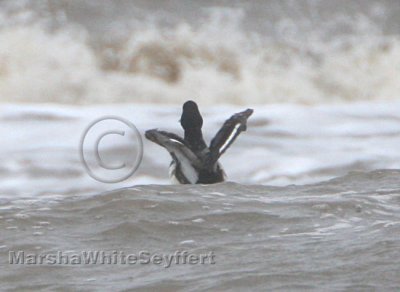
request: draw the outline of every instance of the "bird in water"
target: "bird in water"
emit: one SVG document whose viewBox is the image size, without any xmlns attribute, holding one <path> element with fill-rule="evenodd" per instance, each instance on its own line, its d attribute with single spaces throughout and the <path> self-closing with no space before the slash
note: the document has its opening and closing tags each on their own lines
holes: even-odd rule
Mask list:
<svg viewBox="0 0 400 292">
<path fill-rule="evenodd" d="M 202 131 L 203 119 L 199 111 L 197 104 L 193 101 L 188 101 L 184 103 L 180 123 L 184 130 L 184 138 L 179 137 L 178 135 L 157 129 L 153 129 L 146 131 L 145 136 L 147 139 L 163 147 L 169 152 L 173 159 L 170 166 L 170 176 L 172 180 L 181 184 L 209 184 L 223 182 L 226 178 L 225 172 L 218 160 L 234 141 L 242 131 L 246 131 L 247 125 L 247 120 L 252 114 L 254 110 L 250 109 L 234 114 L 223 125 L 212 140 L 209 146 L 204 142 Z"/>
</svg>

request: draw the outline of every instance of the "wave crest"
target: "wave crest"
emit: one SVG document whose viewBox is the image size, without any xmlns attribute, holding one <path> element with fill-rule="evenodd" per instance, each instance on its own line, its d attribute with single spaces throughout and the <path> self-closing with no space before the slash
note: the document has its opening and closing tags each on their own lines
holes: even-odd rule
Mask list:
<svg viewBox="0 0 400 292">
<path fill-rule="evenodd" d="M 127 31 L 122 38 L 94 41 L 84 28 L 74 29 L 62 28 L 52 32 L 39 25 L 7 27 L 0 31 L 0 102 L 50 102 L 79 104 L 92 103 L 145 102 L 180 103 L 189 98 L 195 98 L 203 104 L 227 103 L 242 104 L 291 102 L 309 104 L 332 102 L 397 99 L 400 91 L 400 38 L 396 36 L 341 36 L 332 41 L 323 41 L 318 38 L 311 41 L 288 41 L 266 38 L 254 33 L 250 34 L 241 26 L 240 13 L 231 15 L 231 20 L 211 14 L 209 21 L 197 28 L 186 23 L 176 25 L 167 29 L 155 25 L 145 24 L 139 29 Z"/>
</svg>

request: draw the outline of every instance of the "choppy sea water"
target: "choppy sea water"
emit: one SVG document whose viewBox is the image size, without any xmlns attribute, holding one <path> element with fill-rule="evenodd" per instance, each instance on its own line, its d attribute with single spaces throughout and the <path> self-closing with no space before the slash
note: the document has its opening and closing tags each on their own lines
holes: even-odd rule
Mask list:
<svg viewBox="0 0 400 292">
<path fill-rule="evenodd" d="M 399 25 L 400 9 L 397 0 L 373 1 L 330 1 L 326 0 L 276 1 L 209 1 L 205 2 L 167 1 L 99 1 L 88 0 L 75 2 L 60 0 L 40 1 L 13 0 L 0 2 L 0 102 L 49 102 L 75 104 L 130 102 L 182 103 L 189 98 L 196 98 L 206 104 L 228 103 L 232 104 L 289 102 L 309 104 L 371 100 L 397 100 L 400 89 L 399 80 L 400 53 Z"/>
<path fill-rule="evenodd" d="M 99 250 L 114 251 L 137 254 L 141 251 L 162 254 L 172 254 L 178 250 L 196 254 L 214 252 L 214 264 L 174 264 L 167 268 L 161 264 L 33 265 L 9 265 L 0 275 L 3 290 L 39 289 L 43 291 L 66 290 L 121 290 L 132 289 L 140 291 L 158 290 L 163 291 L 240 291 L 250 289 L 254 291 L 277 290 L 306 290 L 395 291 L 400 288 L 398 259 L 400 255 L 400 215 L 400 170 L 380 170 L 367 173 L 357 172 L 322 183 L 300 186 L 274 187 L 258 185 L 246 185 L 229 182 L 206 186 L 174 186 L 142 185 L 120 189 L 87 197 L 75 195 L 65 196 L 51 196 L 41 200 L 2 200 L 0 227 L 2 231 L 1 246 L 2 263 L 7 261 L 7 250 L 22 250 L 29 254 L 54 253 L 60 250 L 67 254 Z"/>
<path fill-rule="evenodd" d="M 135 175 L 126 181 L 111 185 L 95 181 L 86 173 L 79 157 L 79 140 L 87 124 L 98 117 L 111 114 L 127 118 L 135 124 L 141 133 L 150 128 L 158 127 L 181 134 L 178 121 L 181 107 L 130 104 L 101 106 L 7 105 L 1 115 L 1 135 L 6 138 L 1 145 L 0 224 L 1 233 L 0 244 L 2 270 L 0 277 L 3 289 L 16 290 L 32 289 L 49 291 L 70 289 L 87 290 L 129 289 L 171 291 L 242 290 L 250 287 L 254 290 L 350 290 L 354 291 L 395 290 L 400 289 L 398 260 L 400 244 L 399 236 L 400 178 L 398 148 L 400 138 L 398 104 L 391 102 L 342 105 L 297 106 L 293 105 L 255 106 L 255 112 L 249 121 L 247 129 L 221 159 L 230 182 L 213 185 L 179 186 L 169 185 L 168 173 L 169 153 L 145 140 L 143 161 Z M 200 255 L 212 252 L 215 256 L 215 264 L 173 264 L 167 268 L 162 264 L 38 264 L 10 265 L 10 252 L 19 252 L 36 256 L 61 253 L 72 256 L 84 252 L 105 252 L 129 255 L 144 252 L 166 256 L 185 251 L 191 254 Z M 241 110 L 240 106 L 201 107 L 205 122 L 204 129 L 207 142 L 229 114 Z M 125 143 L 105 142 L 103 154 L 117 160 L 122 159 L 132 140 L 129 136 Z"/>
</svg>

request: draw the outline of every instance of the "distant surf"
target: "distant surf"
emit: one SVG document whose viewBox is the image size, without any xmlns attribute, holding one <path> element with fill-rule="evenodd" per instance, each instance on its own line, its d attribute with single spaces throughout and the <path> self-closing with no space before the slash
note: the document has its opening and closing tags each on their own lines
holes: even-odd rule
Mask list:
<svg viewBox="0 0 400 292">
<path fill-rule="evenodd" d="M 306 5 L 290 5 L 283 0 L 279 6 L 268 2 L 248 6 L 245 2 L 229 7 L 209 5 L 198 9 L 199 17 L 194 20 L 191 16 L 195 7 L 183 7 L 180 13 L 167 10 L 164 14 L 150 5 L 136 3 L 92 5 L 87 2 L 87 15 L 69 1 L 58 1 L 52 5 L 38 5 L 25 1 L 5 1 L 1 4 L 0 24 L 0 102 L 43 102 L 79 104 L 134 102 L 181 104 L 185 100 L 195 98 L 204 105 L 222 103 L 238 104 L 295 103 L 307 104 L 398 99 L 400 90 L 400 39 L 396 25 L 400 10 L 385 2 L 366 1 L 355 3 L 342 2 L 343 6 L 331 7 L 328 2 L 308 1 Z M 260 11 L 271 18 L 260 18 Z M 147 17 L 140 16 L 143 10 L 147 11 Z M 109 11 L 120 11 L 116 15 Z"/>
</svg>

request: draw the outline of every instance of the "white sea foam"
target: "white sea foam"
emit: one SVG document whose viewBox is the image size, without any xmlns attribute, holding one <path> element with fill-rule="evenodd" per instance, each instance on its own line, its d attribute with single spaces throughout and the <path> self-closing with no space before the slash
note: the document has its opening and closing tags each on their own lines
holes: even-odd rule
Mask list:
<svg viewBox="0 0 400 292">
<path fill-rule="evenodd" d="M 0 30 L 0 102 L 50 102 L 76 104 L 131 102 L 181 103 L 189 98 L 195 99 L 203 104 L 231 103 L 236 104 L 259 104 L 283 102 L 292 102 L 305 104 L 370 100 L 391 100 L 399 98 L 400 86 L 400 39 L 398 35 L 382 34 L 373 19 L 332 19 L 339 28 L 342 22 L 350 21 L 354 31 L 350 34 L 343 34 L 328 40 L 321 36 L 332 28 L 323 25 L 312 27 L 302 38 L 281 29 L 282 23 L 301 26 L 301 22 L 283 18 L 274 25 L 274 29 L 282 34 L 274 37 L 261 31 L 248 31 L 246 21 L 252 17 L 243 9 L 224 8 L 217 11 L 211 10 L 202 17 L 201 26 L 187 21 L 179 21 L 167 28 L 148 20 L 129 28 L 119 27 L 118 34 L 123 36 L 103 39 L 83 25 L 77 26 L 65 20 L 57 29 L 50 30 L 46 24 L 33 14 L 29 23 L 15 21 L 13 16 L 3 17 L 4 26 Z"/>
<path fill-rule="evenodd" d="M 396 102 L 368 102 L 355 104 L 306 106 L 298 105 L 277 105 L 255 106 L 254 115 L 249 119 L 247 131 L 242 134 L 220 159 L 230 181 L 251 184 L 264 184 L 281 185 L 310 183 L 330 179 L 355 170 L 367 171 L 379 168 L 400 168 L 400 156 L 397 148 L 400 143 L 400 119 L 398 111 L 400 104 Z M 84 170 L 79 157 L 79 143 L 82 133 L 88 124 L 99 117 L 112 114 L 126 118 L 136 125 L 140 132 L 156 127 L 182 135 L 182 130 L 178 122 L 181 109 L 177 106 L 159 106 L 139 104 L 95 106 L 76 106 L 42 105 L 4 105 L 0 117 L 0 135 L 7 138 L 2 141 L 0 148 L 1 167 L 0 171 L 4 178 L 0 190 L 3 194 L 13 196 L 34 196 L 47 197 L 51 194 L 62 192 L 73 192 L 78 189 L 88 192 L 104 191 L 104 184 L 94 181 Z M 136 184 L 169 184 L 168 169 L 171 157 L 163 148 L 143 138 L 144 146 L 144 158 L 139 169 L 130 180 L 108 187 L 113 188 Z M 242 106 L 200 107 L 204 118 L 203 130 L 205 139 L 208 143 L 223 123 L 231 114 L 243 110 Z M 119 144 L 106 144 L 107 154 L 116 159 L 125 152 L 120 150 L 129 147 L 129 143 Z M 200 194 L 205 198 L 224 198 L 225 194 L 214 192 Z M 41 192 L 35 190 L 46 190 Z"/>
</svg>

